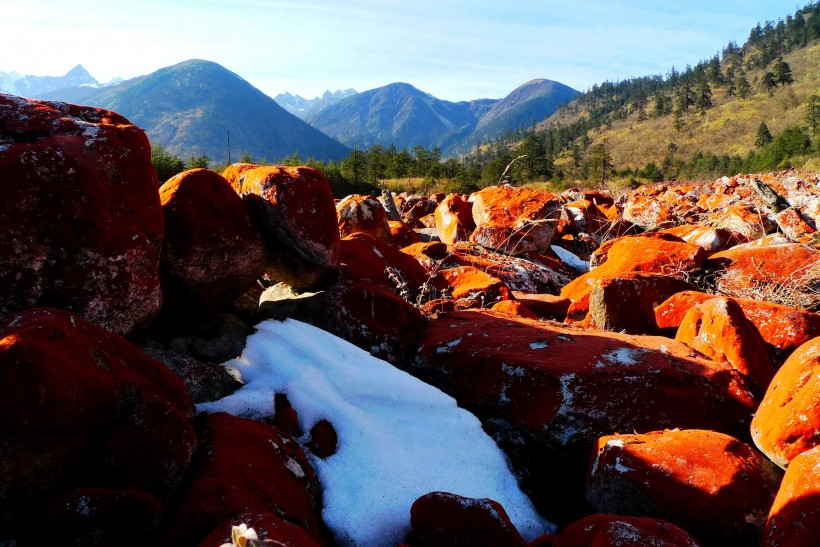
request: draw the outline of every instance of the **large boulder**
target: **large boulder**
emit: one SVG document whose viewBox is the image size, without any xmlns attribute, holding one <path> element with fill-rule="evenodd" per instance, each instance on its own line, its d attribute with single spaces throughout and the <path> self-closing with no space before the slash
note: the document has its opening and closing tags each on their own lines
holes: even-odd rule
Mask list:
<svg viewBox="0 0 820 547">
<path fill-rule="evenodd" d="M 774 465 L 748 445 L 730 436 L 712 431 L 696 430 L 673 430 L 640 434 L 605 436 L 599 439 L 588 477 L 586 493 L 588 501 L 598 512 L 660 518 L 676 524 L 697 538 L 705 545 L 757 545 L 765 525 L 768 512 L 779 486 L 780 472 Z"/>
<path fill-rule="evenodd" d="M 595 547 L 700 547 L 699 543 L 682 529 L 666 521 L 647 517 L 621 516 L 602 514 L 593 514 L 570 524 L 554 537 L 546 538 L 543 543 L 537 542 L 533 543 L 533 547 Z"/>
<path fill-rule="evenodd" d="M 392 237 L 387 215 L 382 203 L 375 197 L 367 195 L 350 195 L 341 200 L 336 206 L 338 227 L 341 237 L 343 237 L 357 233 L 365 233 L 377 239 L 392 241 Z"/>
<path fill-rule="evenodd" d="M 718 270 L 717 290 L 729 296 L 767 301 L 813 311 L 820 310 L 820 251 L 797 244 L 789 244 L 754 246 L 739 246 L 710 256 L 707 266 Z"/>
<path fill-rule="evenodd" d="M 435 211 L 436 227 L 440 239 L 444 244 L 453 245 L 458 242 L 468 241 L 471 234 L 476 227 L 472 215 L 472 203 L 464 199 L 459 194 L 451 194 L 446 197 L 437 207 Z"/>
<path fill-rule="evenodd" d="M 260 421 L 237 417 L 224 413 L 202 414 L 197 420 L 199 438 L 196 470 L 192 481 L 181 495 L 179 512 L 169 525 L 164 545 L 196 545 L 218 527 L 220 534 L 226 531 L 225 522 L 229 519 L 239 519 L 248 513 L 257 515 L 272 513 L 282 521 L 296 524 L 317 543 L 324 543 L 320 513 L 320 491 L 316 476 L 306 457 L 295 440 L 275 427 Z"/>
<path fill-rule="evenodd" d="M 762 338 L 773 362 L 776 366 L 782 364 L 794 350 L 804 343 L 820 334 L 820 314 L 788 306 L 758 300 L 735 298 L 742 310 L 744 315 L 755 327 Z M 672 296 L 655 309 L 656 320 L 660 328 L 674 336 L 674 332 L 681 324 L 687 312 L 694 306 L 716 297 L 716 295 L 699 292 L 685 291 Z"/>
<path fill-rule="evenodd" d="M 163 222 L 156 174 L 150 162 L 150 145 L 143 131 L 112 111 L 53 102 L 43 102 L 0 94 L 0 184 L 3 194 L 0 215 L 0 318 L 18 310 L 41 306 L 52 306 L 69 310 L 116 333 L 127 334 L 147 325 L 160 310 L 162 299 L 158 264 L 163 235 Z"/>
<path fill-rule="evenodd" d="M 705 252 L 700 246 L 688 243 L 672 235 L 656 233 L 644 236 L 627 236 L 608 242 L 600 247 L 593 256 L 595 267 L 589 272 L 577 278 L 562 288 L 561 295 L 572 300 L 573 305 L 570 311 L 574 319 L 582 319 L 589 309 L 589 299 L 596 280 L 611 277 L 617 277 L 622 274 L 636 272 L 658 273 L 683 279 L 687 272 L 699 267 L 706 258 Z"/>
<path fill-rule="evenodd" d="M 723 297 L 715 297 L 691 308 L 684 317 L 675 338 L 714 360 L 728 363 L 740 373 L 757 396 L 762 397 L 774 375 L 775 370 L 763 340 L 754 325 L 746 318 L 740 305 L 734 300 Z"/>
<path fill-rule="evenodd" d="M 0 528 L 0 537 L 6 537 L 20 528 L 60 490 L 89 487 L 142 490 L 160 498 L 169 496 L 182 481 L 193 453 L 195 435 L 188 421 L 194 409 L 182 381 L 163 365 L 150 358 L 125 340 L 69 312 L 55 309 L 39 308 L 10 315 L 0 326 L 0 410 L 4 418 L 0 423 Z"/>
<path fill-rule="evenodd" d="M 632 334 L 658 334 L 659 329 L 656 322 L 654 308 L 678 292 L 696 289 L 693 285 L 681 278 L 655 273 L 631 272 L 612 277 L 607 277 L 594 280 L 589 298 L 589 313 L 587 317 L 587 323 L 598 328 Z"/>
<path fill-rule="evenodd" d="M 820 534 L 820 475 L 820 447 L 815 447 L 802 453 L 791 460 L 769 513 L 761 545 L 765 547 L 800 547 L 815 544 Z"/>
<path fill-rule="evenodd" d="M 191 316 L 219 310 L 227 306 L 243 293 L 262 275 L 266 257 L 264 242 L 252 225 L 245 204 L 221 175 L 206 169 L 192 169 L 172 177 L 159 189 L 166 230 L 160 261 L 160 270 L 165 301 L 164 311 L 174 316 Z"/>
<path fill-rule="evenodd" d="M 470 199 L 473 203 L 472 214 L 476 227 L 469 240 L 486 248 L 500 251 L 515 256 L 530 252 L 546 252 L 555 233 L 561 210 L 561 201 L 557 196 L 545 191 L 526 188 L 515 188 L 506 185 L 489 187 L 473 194 Z"/>
<path fill-rule="evenodd" d="M 491 499 L 474 499 L 446 492 L 432 492 L 417 499 L 413 504 L 410 511 L 410 520 L 412 528 L 407 544 L 428 547 L 442 547 L 480 545 L 501 545 L 513 547 L 524 547 L 528 544 L 522 537 L 511 521 L 504 508 L 497 502 Z"/>
<path fill-rule="evenodd" d="M 752 438 L 759 449 L 763 452 L 775 463 L 785 468 L 795 456 L 820 444 L 820 356 L 820 338 L 815 338 L 801 346 L 789 357 L 776 373 L 751 423 Z"/>
<path fill-rule="evenodd" d="M 244 199 L 252 218 L 260 225 L 268 250 L 267 275 L 274 280 L 285 282 L 296 288 L 310 288 L 326 281 L 334 274 L 338 265 L 339 237 L 335 204 L 329 182 L 318 170 L 306 167 L 261 166 L 245 170 L 232 181 L 233 188 Z"/>
<path fill-rule="evenodd" d="M 740 437 L 748 436 L 748 424 L 757 404 L 738 373 L 726 365 L 696 357 L 687 346 L 666 338 L 590 331 L 483 310 L 451 313 L 430 321 L 419 342 L 419 353 L 411 370 L 454 396 L 461 405 L 475 412 L 511 456 L 525 486 L 551 518 L 560 519 L 562 511 L 578 510 L 571 493 L 581 491 L 585 470 L 582 465 L 599 436 L 621 431 L 649 431 L 672 427 L 713 429 Z M 566 487 L 567 496 L 555 497 L 554 490 Z"/>
</svg>

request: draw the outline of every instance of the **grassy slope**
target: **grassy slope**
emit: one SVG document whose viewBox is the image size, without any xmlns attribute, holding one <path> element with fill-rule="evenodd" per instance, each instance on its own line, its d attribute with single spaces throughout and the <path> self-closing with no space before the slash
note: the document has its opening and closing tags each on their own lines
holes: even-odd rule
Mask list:
<svg viewBox="0 0 820 547">
<path fill-rule="evenodd" d="M 627 167 L 640 168 L 652 160 L 659 166 L 668 151 L 668 144 L 673 141 L 677 146 L 676 157 L 688 160 L 698 151 L 743 156 L 753 149 L 756 131 L 761 121 L 765 121 L 774 136 L 791 125 L 805 125 L 806 101 L 809 96 L 820 92 L 820 42 L 806 48 L 794 51 L 783 58 L 791 65 L 794 83 L 784 88 L 779 86 L 772 97 L 759 89 L 764 70 L 747 71 L 747 78 L 756 92 L 747 99 L 727 98 L 725 87 L 713 89 L 713 102 L 715 106 L 702 115 L 693 108 L 685 118 L 685 128 L 679 133 L 674 128 L 672 115 L 637 122 L 637 113 L 631 114 L 627 119 L 615 122 L 610 128 L 602 127 L 591 132 L 590 136 L 595 143 L 608 138 L 608 149 L 617 168 Z M 555 115 L 544 123 L 569 123 L 579 116 Z M 651 100 L 646 111 L 651 113 L 655 105 Z"/>
</svg>

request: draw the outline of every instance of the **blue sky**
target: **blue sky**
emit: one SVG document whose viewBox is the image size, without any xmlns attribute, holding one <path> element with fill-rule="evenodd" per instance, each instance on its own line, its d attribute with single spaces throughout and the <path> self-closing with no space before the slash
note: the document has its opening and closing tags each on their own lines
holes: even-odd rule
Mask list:
<svg viewBox="0 0 820 547">
<path fill-rule="evenodd" d="M 212 0 L 5 0 L 0 38 L 0 71 L 40 75 L 60 75 L 80 63 L 100 81 L 138 76 L 194 57 L 219 62 L 271 96 L 287 91 L 311 98 L 328 89 L 352 88 L 362 91 L 402 80 L 438 97 L 452 101 L 503 97 L 519 85 L 533 78 L 549 78 L 583 91 L 598 82 L 666 72 L 673 65 L 680 68 L 716 54 L 730 39 L 742 44 L 756 22 L 774 21 L 794 12 L 798 5 L 776 0 L 600 0 L 516 0 L 415 0 L 403 2 L 387 0 L 238 0 L 230 2 Z"/>
</svg>

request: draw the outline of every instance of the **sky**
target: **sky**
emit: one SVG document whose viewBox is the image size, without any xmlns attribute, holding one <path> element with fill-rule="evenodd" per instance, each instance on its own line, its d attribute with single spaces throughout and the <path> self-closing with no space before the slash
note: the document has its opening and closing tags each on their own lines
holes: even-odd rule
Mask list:
<svg viewBox="0 0 820 547">
<path fill-rule="evenodd" d="M 757 22 L 774 21 L 793 13 L 799 5 L 777 0 L 414 0 L 402 2 L 391 0 L 105 0 L 4 0 L 0 41 L 0 72 L 57 76 L 80 63 L 101 83 L 117 77 L 131 78 L 190 59 L 206 59 L 221 64 L 271 96 L 288 91 L 311 99 L 327 90 L 349 89 L 361 91 L 403 81 L 439 98 L 453 101 L 503 97 L 524 82 L 537 78 L 556 80 L 583 92 L 597 82 L 666 73 L 672 65 L 679 69 L 715 55 L 732 39 L 742 45 Z"/>
</svg>

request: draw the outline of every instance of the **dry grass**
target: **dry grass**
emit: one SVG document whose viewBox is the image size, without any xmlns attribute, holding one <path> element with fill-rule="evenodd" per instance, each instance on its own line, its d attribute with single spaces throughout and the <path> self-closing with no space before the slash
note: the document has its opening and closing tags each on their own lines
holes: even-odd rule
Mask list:
<svg viewBox="0 0 820 547">
<path fill-rule="evenodd" d="M 747 76 L 756 93 L 745 100 L 727 97 L 725 88 L 713 89 L 713 102 L 715 106 L 702 115 L 694 109 L 685 118 L 685 127 L 680 133 L 674 129 L 672 115 L 637 122 L 637 113 L 633 113 L 625 120 L 614 122 L 610 128 L 602 127 L 589 133 L 595 143 L 606 139 L 613 162 L 618 168 L 631 167 L 637 170 L 651 161 L 659 166 L 668 152 L 668 144 L 674 142 L 677 146 L 676 157 L 687 160 L 699 151 L 709 151 L 717 155 L 745 155 L 753 149 L 756 131 L 761 121 L 766 122 L 772 134 L 776 135 L 789 126 L 805 125 L 806 100 L 820 89 L 820 42 L 809 47 L 792 52 L 783 58 L 791 65 L 794 83 L 785 87 L 778 87 L 772 96 L 759 90 L 764 70 L 748 71 Z M 566 124 L 578 119 L 580 115 L 557 114 L 544 122 Z M 651 100 L 646 111 L 653 111 L 654 104 Z M 820 160 L 812 159 L 814 169 Z"/>
</svg>

